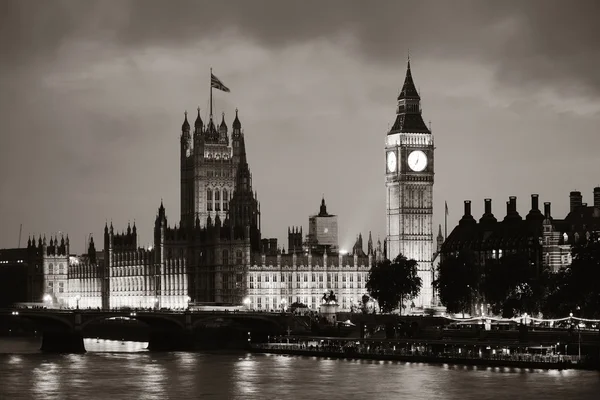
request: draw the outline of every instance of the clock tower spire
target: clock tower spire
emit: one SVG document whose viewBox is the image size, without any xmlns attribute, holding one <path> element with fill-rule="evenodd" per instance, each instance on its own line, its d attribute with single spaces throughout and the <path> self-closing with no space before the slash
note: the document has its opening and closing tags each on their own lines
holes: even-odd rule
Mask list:
<svg viewBox="0 0 600 400">
<path fill-rule="evenodd" d="M 434 144 L 432 135 L 422 117 L 421 99 L 414 82 L 409 58 L 403 86 L 397 99 L 396 118 L 386 137 L 386 224 L 387 259 L 393 259 L 400 254 L 418 262 L 418 274 L 422 280 L 421 294 L 414 300 L 415 305 L 422 308 L 431 306 L 433 295 L 433 256 L 434 252 L 433 223 Z"/>
</svg>

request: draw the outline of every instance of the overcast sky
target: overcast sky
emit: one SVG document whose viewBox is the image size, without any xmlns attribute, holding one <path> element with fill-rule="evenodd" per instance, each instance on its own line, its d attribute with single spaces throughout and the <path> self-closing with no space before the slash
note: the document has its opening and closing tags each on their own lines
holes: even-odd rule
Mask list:
<svg viewBox="0 0 600 400">
<path fill-rule="evenodd" d="M 444 201 L 449 202 L 449 232 L 461 216 L 463 199 L 472 199 L 476 218 L 483 212 L 483 198 L 492 197 L 495 216 L 504 218 L 508 196 L 517 195 L 520 215 L 528 213 L 530 193 L 540 193 L 540 202 L 552 201 L 554 217 L 566 216 L 569 190 L 582 190 L 586 202 L 592 203 L 592 188 L 600 183 L 600 45 L 600 3 L 596 1 L 285 1 L 108 1 L 1 1 L 0 9 L 0 247 L 17 247 L 19 225 L 23 223 L 23 246 L 29 234 L 69 232 L 74 253 L 82 253 L 89 232 L 101 243 L 104 222 L 112 220 L 117 230 L 125 229 L 128 221 L 136 220 L 142 245 L 151 242 L 155 213 L 163 197 L 170 224 L 179 222 L 179 135 L 185 109 L 193 114 L 199 105 L 205 118 L 209 99 L 209 67 L 231 89 L 231 93 L 214 92 L 216 115 L 224 111 L 230 127 L 237 106 L 246 138 L 253 183 L 261 202 L 263 237 L 277 237 L 287 247 L 287 225 L 302 225 L 307 232 L 308 216 L 317 211 L 323 193 L 330 213 L 339 214 L 340 246 L 350 248 L 358 232 L 385 238 L 384 138 L 395 117 L 396 97 L 404 79 L 407 53 L 410 48 L 413 77 L 421 92 L 424 120 L 431 121 L 436 142 L 435 223 L 443 224 Z"/>
</svg>

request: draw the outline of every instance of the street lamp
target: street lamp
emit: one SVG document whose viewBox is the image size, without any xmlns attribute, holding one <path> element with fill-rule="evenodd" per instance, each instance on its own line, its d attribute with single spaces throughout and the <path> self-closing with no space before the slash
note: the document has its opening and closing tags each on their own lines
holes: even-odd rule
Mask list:
<svg viewBox="0 0 600 400">
<path fill-rule="evenodd" d="M 159 302 L 159 301 L 158 297 L 155 297 L 154 300 L 154 306 L 156 310 L 158 310 Z"/>
<path fill-rule="evenodd" d="M 243 301 L 243 304 L 247 307 L 245 308 L 250 309 L 250 307 L 251 301 L 249 297 L 245 297 Z"/>
<path fill-rule="evenodd" d="M 43 302 L 48 305 L 46 306 L 48 307 L 52 305 L 52 296 L 49 294 L 45 294 L 43 297 Z"/>
<path fill-rule="evenodd" d="M 190 296 L 186 296 L 186 306 L 188 310 L 189 308 L 189 303 L 191 302 L 191 298 Z"/>
<path fill-rule="evenodd" d="M 285 298 L 282 298 L 280 303 L 281 303 L 282 312 L 286 312 L 285 311 L 286 306 L 285 308 L 287 302 Z"/>
<path fill-rule="evenodd" d="M 76 308 L 79 309 L 79 302 L 81 298 L 80 295 L 78 295 L 75 297 L 76 303 Z"/>
</svg>

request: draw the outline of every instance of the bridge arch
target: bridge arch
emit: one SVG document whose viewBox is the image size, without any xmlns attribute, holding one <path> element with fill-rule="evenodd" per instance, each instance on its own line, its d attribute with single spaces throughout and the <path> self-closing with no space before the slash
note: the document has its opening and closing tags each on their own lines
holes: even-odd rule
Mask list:
<svg viewBox="0 0 600 400">
<path fill-rule="evenodd" d="M 48 329 L 49 327 L 54 328 L 62 328 L 67 331 L 74 329 L 75 325 L 73 320 L 71 318 L 67 318 L 47 313 L 34 313 L 28 312 L 26 313 L 20 312 L 18 316 L 20 318 L 27 319 L 33 322 L 43 330 L 44 328 Z M 49 325 L 48 322 L 52 322 Z"/>
<path fill-rule="evenodd" d="M 81 329 L 83 329 L 91 323 L 106 320 L 113 318 L 125 318 L 140 321 L 151 327 L 158 325 L 165 326 L 165 321 L 168 328 L 178 328 L 182 330 L 186 329 L 184 321 L 167 315 L 144 313 L 140 312 L 130 313 L 114 312 L 116 313 L 106 312 L 101 315 L 97 315 L 91 316 L 82 320 Z"/>
</svg>

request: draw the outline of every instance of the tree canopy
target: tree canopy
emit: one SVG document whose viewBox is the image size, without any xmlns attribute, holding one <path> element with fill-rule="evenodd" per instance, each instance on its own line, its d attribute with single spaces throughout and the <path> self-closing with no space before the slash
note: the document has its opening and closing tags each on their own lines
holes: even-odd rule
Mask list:
<svg viewBox="0 0 600 400">
<path fill-rule="evenodd" d="M 600 317 L 600 273 L 600 242 L 594 239 L 577 244 L 572 250 L 572 264 L 559 270 L 550 280 L 549 293 L 544 309 L 549 316 L 565 316 L 572 312 L 576 316 L 588 318 L 596 318 Z"/>
<path fill-rule="evenodd" d="M 400 254 L 392 261 L 386 259 L 373 265 L 369 273 L 368 280 L 366 286 L 368 292 L 378 303 L 383 312 L 390 312 L 398 308 L 406 300 L 413 300 L 419 293 L 423 282 L 417 273 L 417 262 L 412 259 L 407 259 L 404 255 Z"/>
<path fill-rule="evenodd" d="M 516 315 L 527 313 L 533 314 L 539 312 L 545 295 L 547 274 L 539 270 L 535 264 L 531 263 L 527 254 L 518 253 L 505 255 L 498 260 L 489 260 L 486 266 L 483 288 L 483 293 L 487 302 L 491 306 L 493 314 L 500 314 L 506 318 L 511 318 Z"/>
<path fill-rule="evenodd" d="M 461 313 L 470 312 L 471 307 L 476 293 L 479 288 L 481 281 L 481 275 L 475 261 L 475 256 L 473 252 L 467 250 L 461 252 L 456 256 L 451 255 L 444 258 L 437 268 L 437 278 L 433 283 L 435 289 L 438 290 L 440 300 L 446 307 L 449 312 L 456 313 Z"/>
</svg>

